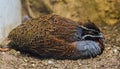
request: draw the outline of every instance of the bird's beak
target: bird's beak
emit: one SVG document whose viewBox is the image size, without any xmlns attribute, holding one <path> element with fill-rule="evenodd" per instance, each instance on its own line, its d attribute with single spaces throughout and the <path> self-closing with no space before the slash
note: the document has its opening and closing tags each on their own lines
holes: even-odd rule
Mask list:
<svg viewBox="0 0 120 69">
<path fill-rule="evenodd" d="M 102 33 L 99 33 L 99 37 L 103 39 L 105 39 Z"/>
<path fill-rule="evenodd" d="M 100 39 L 103 43 L 104 45 L 105 43 L 105 38 L 101 32 L 99 35 Z"/>
</svg>

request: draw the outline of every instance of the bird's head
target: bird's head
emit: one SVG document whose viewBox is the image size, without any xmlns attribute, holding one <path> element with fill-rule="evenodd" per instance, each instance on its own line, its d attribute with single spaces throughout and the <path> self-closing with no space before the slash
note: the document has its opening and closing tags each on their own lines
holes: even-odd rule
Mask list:
<svg viewBox="0 0 120 69">
<path fill-rule="evenodd" d="M 99 40 L 99 39 L 103 41 L 103 44 L 105 39 L 102 33 L 99 29 L 94 23 L 90 22 L 87 23 L 86 23 L 83 25 L 77 27 L 77 31 L 75 35 L 75 40 L 79 40 L 77 41 L 82 40 L 91 40 L 95 41 Z"/>
<path fill-rule="evenodd" d="M 90 22 L 86 23 L 83 25 L 78 26 L 77 29 L 77 33 L 75 34 L 75 38 L 77 50 L 79 56 L 84 57 L 94 57 L 102 53 L 102 52 L 104 48 L 105 39 L 102 33 L 99 29 L 94 23 Z"/>
</svg>

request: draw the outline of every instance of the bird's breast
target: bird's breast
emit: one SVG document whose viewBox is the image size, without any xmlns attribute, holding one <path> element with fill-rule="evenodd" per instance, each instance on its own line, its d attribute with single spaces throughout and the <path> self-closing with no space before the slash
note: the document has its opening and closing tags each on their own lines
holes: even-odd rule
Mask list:
<svg viewBox="0 0 120 69">
<path fill-rule="evenodd" d="M 78 58 L 82 57 L 80 58 L 85 58 L 94 57 L 101 54 L 103 50 L 99 42 L 92 41 L 90 40 L 84 40 L 80 41 L 74 42 L 75 47 L 76 49 L 75 48 L 76 52 L 75 50 L 76 54 L 75 52 L 73 59 L 74 58 L 80 57 Z"/>
</svg>

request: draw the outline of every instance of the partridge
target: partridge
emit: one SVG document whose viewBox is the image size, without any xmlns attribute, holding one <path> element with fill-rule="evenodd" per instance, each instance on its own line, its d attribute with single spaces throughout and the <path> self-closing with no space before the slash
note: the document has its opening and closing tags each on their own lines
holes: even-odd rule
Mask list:
<svg viewBox="0 0 120 69">
<path fill-rule="evenodd" d="M 31 19 L 23 23 L 11 31 L 8 36 L 7 41 L 9 41 L 7 44 L 8 47 L 14 49 L 21 51 L 23 51 L 29 53 L 35 54 L 41 57 L 45 57 L 58 58 L 63 59 L 63 58 L 67 59 L 71 59 L 88 58 L 95 57 L 103 52 L 104 48 L 104 41 L 105 39 L 103 35 L 96 25 L 93 23 L 89 21 L 84 23 L 78 23 L 74 21 L 67 18 L 62 17 L 58 15 L 45 15 L 37 18 Z"/>
</svg>

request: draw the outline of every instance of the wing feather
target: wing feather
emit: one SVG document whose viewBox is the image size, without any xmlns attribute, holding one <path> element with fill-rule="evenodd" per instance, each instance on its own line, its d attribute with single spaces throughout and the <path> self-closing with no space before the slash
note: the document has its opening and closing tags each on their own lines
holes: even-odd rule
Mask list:
<svg viewBox="0 0 120 69">
<path fill-rule="evenodd" d="M 52 54 L 57 55 L 64 55 L 66 53 L 70 53 L 70 51 L 74 51 L 70 49 L 74 49 L 74 46 L 70 45 L 73 41 L 74 42 L 73 38 L 75 34 L 76 30 L 76 28 L 78 25 L 73 21 L 69 19 L 55 15 L 48 15 L 50 16 L 46 15 L 48 16 L 42 16 L 38 18 L 34 19 L 32 19 L 22 24 L 16 28 L 12 31 L 10 33 L 8 37 L 9 38 L 10 38 L 15 44 L 13 47 L 24 51 L 25 50 L 33 52 L 39 54 L 43 54 L 43 55 L 47 54 L 54 55 Z M 17 46 L 15 47 L 14 47 L 15 45 Z"/>
</svg>

